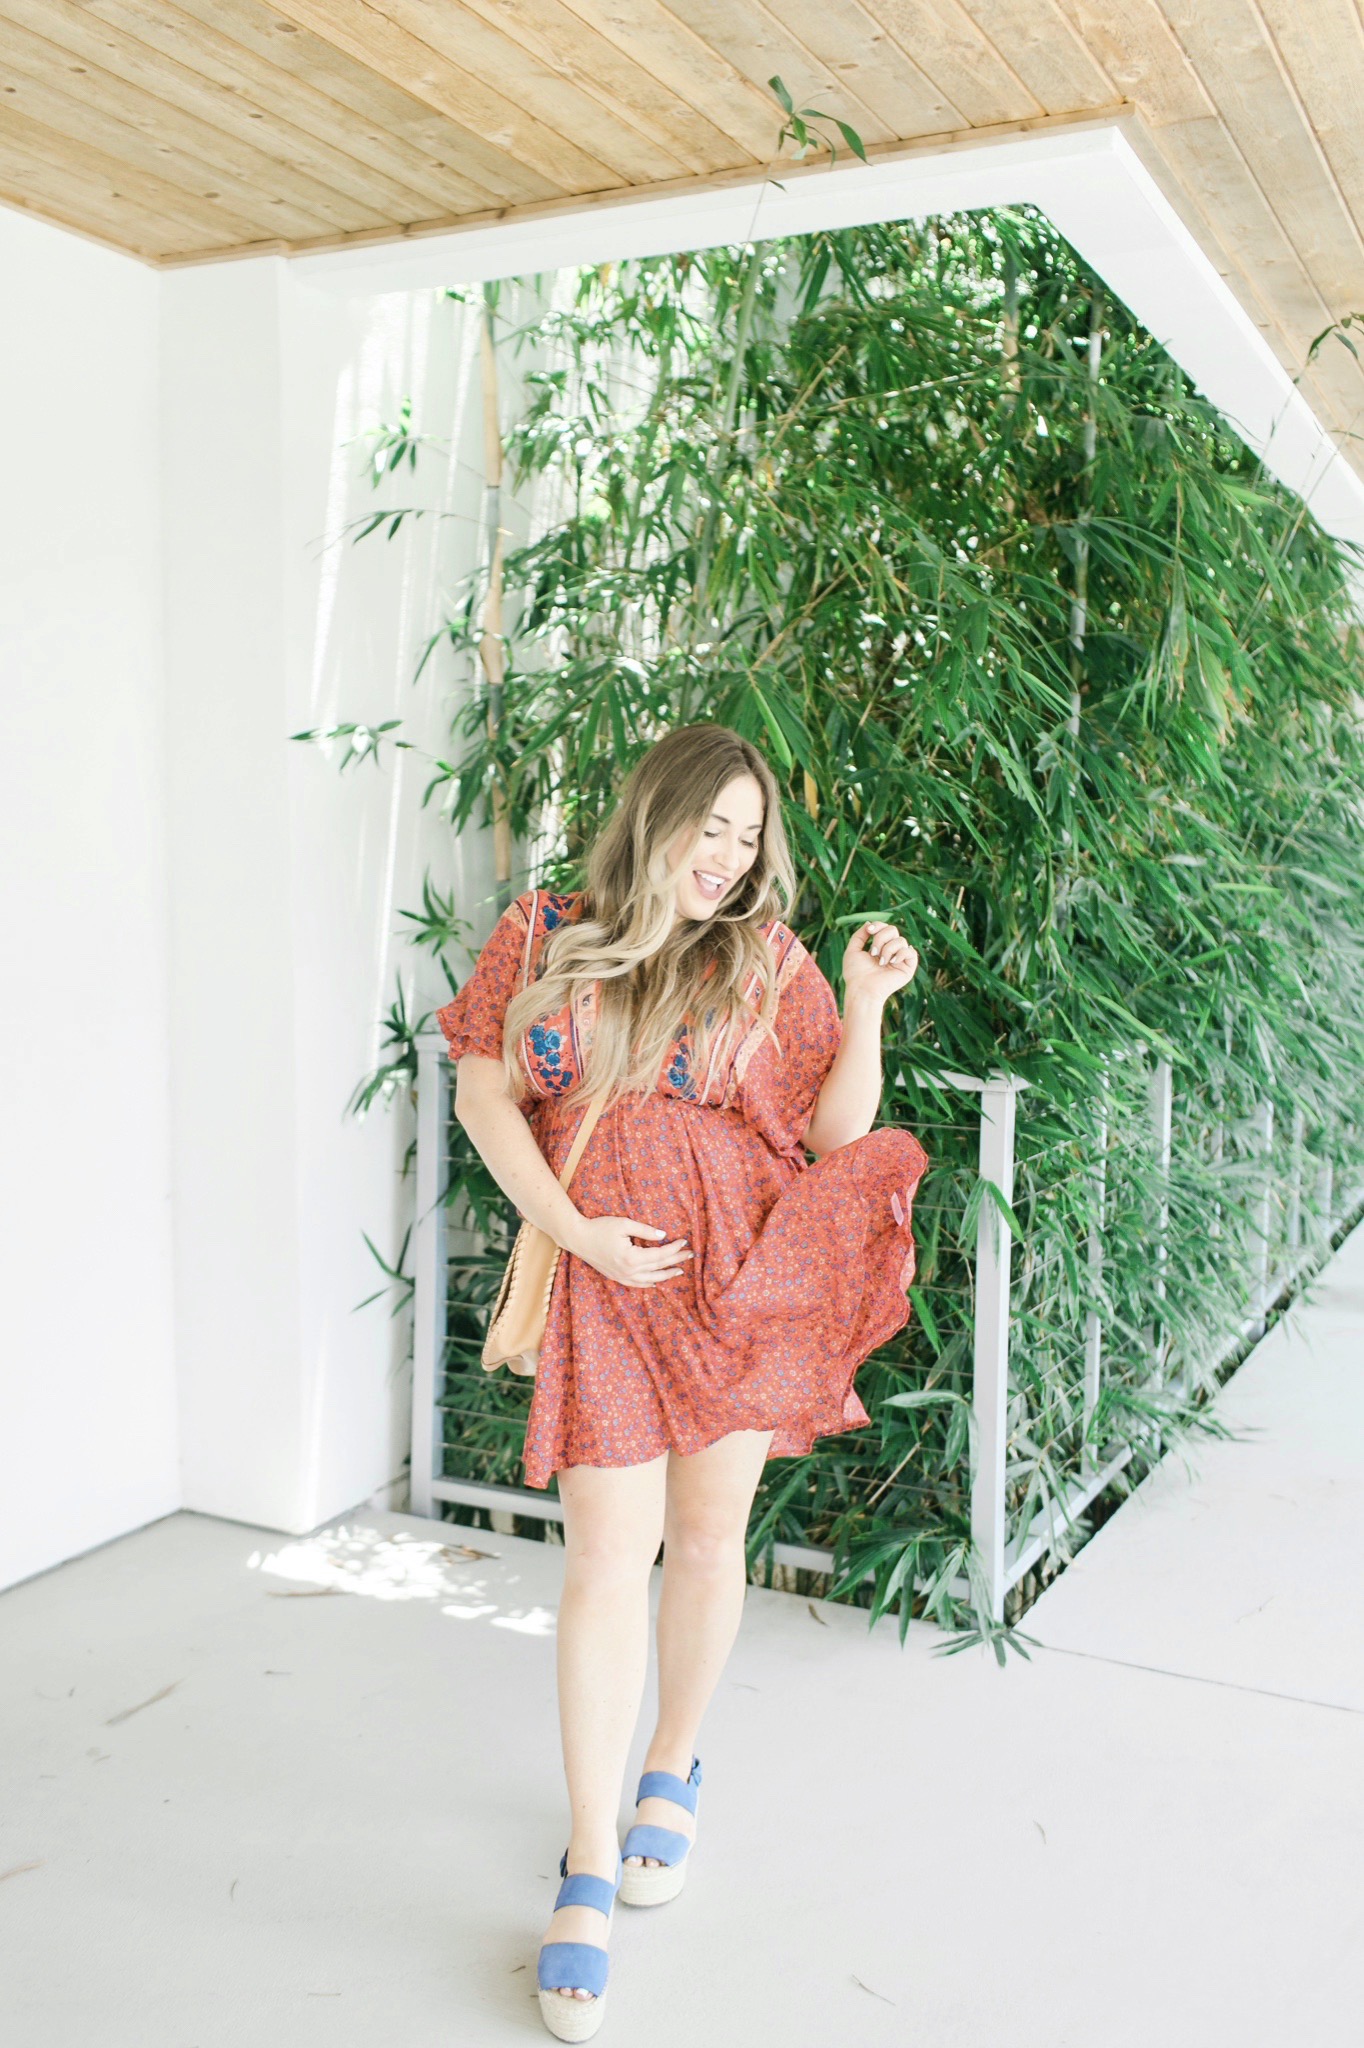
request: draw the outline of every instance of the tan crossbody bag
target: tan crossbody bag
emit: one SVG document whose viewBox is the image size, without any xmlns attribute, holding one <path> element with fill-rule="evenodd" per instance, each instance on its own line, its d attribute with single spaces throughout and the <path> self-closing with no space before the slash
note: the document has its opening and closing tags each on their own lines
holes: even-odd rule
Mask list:
<svg viewBox="0 0 1364 2048">
<path fill-rule="evenodd" d="M 547 1321 L 549 1304 L 561 1249 L 549 1233 L 523 1219 L 512 1249 L 491 1316 L 481 1356 L 482 1367 L 489 1372 L 505 1363 L 513 1374 L 532 1378 L 535 1374 Z M 566 1191 L 604 1104 L 600 1096 L 586 1111 L 559 1178 Z M 531 944 L 537 906 L 533 901 L 523 969 L 523 987 L 528 981 Z"/>
<path fill-rule="evenodd" d="M 548 1316 L 550 1298 L 561 1248 L 547 1232 L 524 1220 L 516 1236 L 489 1325 L 481 1356 L 483 1369 L 490 1371 L 505 1363 L 515 1375 L 534 1377 Z M 559 1178 L 566 1190 L 603 1106 L 600 1097 L 586 1112 Z"/>
</svg>

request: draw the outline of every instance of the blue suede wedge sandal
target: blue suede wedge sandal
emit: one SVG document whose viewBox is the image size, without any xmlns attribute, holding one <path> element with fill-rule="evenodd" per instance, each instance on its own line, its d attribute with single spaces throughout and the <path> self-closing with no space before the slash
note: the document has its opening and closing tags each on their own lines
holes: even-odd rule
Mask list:
<svg viewBox="0 0 1364 2048">
<path fill-rule="evenodd" d="M 576 2044 L 590 2039 L 602 2022 L 610 1959 L 605 1948 L 585 1942 L 546 1942 L 540 1948 L 536 1972 L 541 2013 L 549 2032 L 560 2041 Z M 615 1882 L 589 1873 L 567 1874 L 567 1850 L 560 1861 L 561 1883 L 553 1910 L 572 1905 L 591 1906 L 604 1915 L 609 1929 L 615 1897 L 620 1888 L 623 1866 L 619 1859 Z M 576 1988 L 593 1992 L 591 1999 L 580 1999 L 570 1993 Z"/>
<path fill-rule="evenodd" d="M 659 1867 L 621 1865 L 620 1898 L 629 1905 L 655 1905 L 675 1898 L 683 1887 L 691 1842 L 683 1832 L 645 1823 L 636 1823 L 628 1830 L 622 1850 L 622 1859 L 633 1855 L 659 1858 Z M 687 1781 L 668 1771 L 645 1771 L 639 1782 L 636 1804 L 649 1797 L 666 1798 L 695 1814 L 702 1775 L 699 1757 L 694 1757 Z"/>
</svg>

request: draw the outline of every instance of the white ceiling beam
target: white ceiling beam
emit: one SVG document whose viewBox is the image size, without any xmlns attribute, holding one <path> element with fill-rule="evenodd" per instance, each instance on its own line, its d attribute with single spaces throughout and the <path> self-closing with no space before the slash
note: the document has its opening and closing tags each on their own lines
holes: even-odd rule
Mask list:
<svg viewBox="0 0 1364 2048">
<path fill-rule="evenodd" d="M 295 256 L 288 265 L 300 281 L 323 292 L 365 296 L 452 285 L 833 228 L 1025 203 L 1039 208 L 1261 457 L 1272 474 L 1303 499 L 1326 531 L 1364 548 L 1364 486 L 1264 337 L 1148 171 L 1127 133 L 1138 117 L 1124 114 L 1000 136 L 879 153 L 868 166 L 847 157 L 834 166 L 782 167 L 781 182 L 739 179 L 670 193 L 612 195 L 396 243 L 372 243 Z"/>
</svg>

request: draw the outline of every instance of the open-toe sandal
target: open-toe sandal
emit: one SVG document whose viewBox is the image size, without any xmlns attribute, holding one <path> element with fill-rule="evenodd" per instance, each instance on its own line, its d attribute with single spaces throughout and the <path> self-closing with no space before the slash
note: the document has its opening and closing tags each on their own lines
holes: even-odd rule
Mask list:
<svg viewBox="0 0 1364 2048">
<path fill-rule="evenodd" d="M 546 2027 L 557 2040 L 580 2044 L 593 2036 L 602 2022 L 610 1961 L 606 1948 L 586 1942 L 545 1942 L 540 1948 L 537 1969 L 539 2004 Z M 616 1893 L 620 1890 L 623 1865 L 619 1860 L 615 1881 L 588 1873 L 567 1874 L 567 1851 L 559 1863 L 562 1880 L 553 1909 L 573 1905 L 592 1906 L 606 1917 L 608 1933 Z M 579 1988 L 594 1995 L 584 2000 L 572 1994 Z"/>
<path fill-rule="evenodd" d="M 636 1823 L 627 1831 L 621 1858 L 636 1856 L 658 1858 L 658 1867 L 623 1862 L 620 1890 L 621 1901 L 631 1905 L 656 1905 L 675 1898 L 684 1885 L 692 1842 L 683 1832 L 647 1823 Z M 685 1781 L 669 1771 L 645 1771 L 639 1782 L 636 1804 L 651 1797 L 668 1799 L 695 1814 L 702 1774 L 699 1758 L 694 1757 L 689 1777 Z"/>
</svg>

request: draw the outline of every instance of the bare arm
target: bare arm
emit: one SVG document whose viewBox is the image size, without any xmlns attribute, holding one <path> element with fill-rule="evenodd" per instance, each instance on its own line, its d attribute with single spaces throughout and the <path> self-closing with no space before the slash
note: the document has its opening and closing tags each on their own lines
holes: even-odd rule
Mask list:
<svg viewBox="0 0 1364 2048">
<path fill-rule="evenodd" d="M 911 980 L 918 966 L 918 955 L 893 925 L 871 920 L 851 935 L 843 960 L 845 999 L 839 1048 L 816 1101 L 804 1139 L 805 1148 L 820 1157 L 870 1132 L 879 1108 L 882 1089 L 881 1040 L 884 1007 L 888 997 Z"/>
<path fill-rule="evenodd" d="M 507 1091 L 502 1062 L 469 1052 L 457 1061 L 454 1112 L 501 1189 L 529 1222 L 546 1232 L 557 1244 L 612 1279 L 629 1286 L 651 1285 L 684 1271 L 683 1261 L 694 1256 L 682 1240 L 638 1246 L 632 1238 L 664 1239 L 666 1232 L 634 1219 L 615 1217 L 585 1218 L 544 1159 L 524 1116 Z"/>
</svg>

